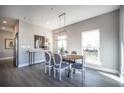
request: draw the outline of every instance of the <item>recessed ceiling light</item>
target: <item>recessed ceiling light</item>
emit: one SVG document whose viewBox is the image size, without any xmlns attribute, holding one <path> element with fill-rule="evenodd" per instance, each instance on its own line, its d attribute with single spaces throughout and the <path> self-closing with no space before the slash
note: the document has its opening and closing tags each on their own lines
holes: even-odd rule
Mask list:
<svg viewBox="0 0 124 93">
<path fill-rule="evenodd" d="M 7 29 L 5 28 L 7 27 L 2 27 L 3 30 Z"/>
<path fill-rule="evenodd" d="M 51 23 L 47 21 L 46 24 L 49 25 Z"/>
<path fill-rule="evenodd" d="M 7 24 L 6 23 L 8 22 L 4 20 L 3 19 L 3 23 Z"/>
</svg>

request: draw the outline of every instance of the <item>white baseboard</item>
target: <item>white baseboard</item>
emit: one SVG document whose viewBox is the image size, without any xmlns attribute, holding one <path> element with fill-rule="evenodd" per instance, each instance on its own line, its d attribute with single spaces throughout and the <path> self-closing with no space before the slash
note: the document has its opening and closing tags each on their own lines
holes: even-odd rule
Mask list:
<svg viewBox="0 0 124 93">
<path fill-rule="evenodd" d="M 21 64 L 17 67 L 22 67 L 29 66 L 29 62 L 23 64 Z M 35 64 L 44 62 L 44 60 L 38 60 L 34 62 Z"/>
<path fill-rule="evenodd" d="M 111 73 L 115 74 L 119 74 L 119 71 L 112 69 L 105 68 L 92 66 L 88 65 L 85 66 L 88 68 L 92 68 L 93 69 L 102 71 Z"/>
<path fill-rule="evenodd" d="M 2 60 L 13 59 L 13 57 L 3 57 L 5 58 L 0 58 L 0 60 Z"/>
<path fill-rule="evenodd" d="M 39 60 L 35 61 L 35 63 L 41 63 L 45 61 L 46 60 Z"/>
<path fill-rule="evenodd" d="M 29 66 L 29 63 L 25 63 L 23 64 L 19 64 L 18 68 L 19 67 L 22 67 Z"/>
</svg>

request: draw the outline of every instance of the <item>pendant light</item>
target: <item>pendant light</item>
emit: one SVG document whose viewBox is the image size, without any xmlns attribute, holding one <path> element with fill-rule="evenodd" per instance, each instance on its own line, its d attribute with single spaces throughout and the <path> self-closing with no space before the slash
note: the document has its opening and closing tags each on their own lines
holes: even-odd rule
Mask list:
<svg viewBox="0 0 124 93">
<path fill-rule="evenodd" d="M 59 20 L 59 26 L 60 28 L 58 32 L 58 36 L 60 36 L 60 34 L 64 32 L 64 33 L 67 32 L 65 28 L 66 22 L 66 13 L 65 12 L 63 13 L 58 16 Z M 61 29 L 61 27 L 62 27 L 62 28 Z"/>
</svg>

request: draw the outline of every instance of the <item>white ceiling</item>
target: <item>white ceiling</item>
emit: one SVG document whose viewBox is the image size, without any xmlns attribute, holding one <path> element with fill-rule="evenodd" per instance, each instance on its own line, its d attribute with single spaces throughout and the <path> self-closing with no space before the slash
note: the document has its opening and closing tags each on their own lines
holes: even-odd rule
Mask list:
<svg viewBox="0 0 124 93">
<path fill-rule="evenodd" d="M 77 5 L 62 5 L 64 6 L 58 5 L 42 5 L 38 6 L 34 5 L 33 6 L 29 5 L 23 6 L 10 6 L 4 5 L 6 6 L 0 6 L 0 16 L 8 17 L 10 18 L 19 19 L 29 22 L 33 24 L 40 25 L 38 26 L 44 27 L 50 29 L 55 29 L 59 28 L 59 20 L 58 16 L 64 12 L 66 13 L 66 25 L 72 24 L 80 21 L 85 20 L 89 18 L 90 18 L 106 13 L 117 9 L 120 7 L 117 5 L 79 5 L 81 6 Z"/>
<path fill-rule="evenodd" d="M 14 27 L 17 22 L 17 20 L 11 18 L 7 18 L 2 16 L 0 16 L 0 30 L 3 31 L 14 32 Z M 3 23 L 3 21 L 6 21 L 6 23 Z M 4 29 L 3 30 L 3 28 L 4 28 Z"/>
</svg>

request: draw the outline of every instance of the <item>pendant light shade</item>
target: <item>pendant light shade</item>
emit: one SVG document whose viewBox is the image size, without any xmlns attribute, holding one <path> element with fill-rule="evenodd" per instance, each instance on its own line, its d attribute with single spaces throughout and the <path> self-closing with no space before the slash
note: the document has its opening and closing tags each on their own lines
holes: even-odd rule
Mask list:
<svg viewBox="0 0 124 93">
<path fill-rule="evenodd" d="M 59 28 L 58 35 L 60 36 L 62 34 L 68 33 L 67 32 L 65 28 L 66 22 L 66 13 L 65 12 L 63 13 L 58 16 L 59 20 L 59 24 L 60 30 Z"/>
</svg>

